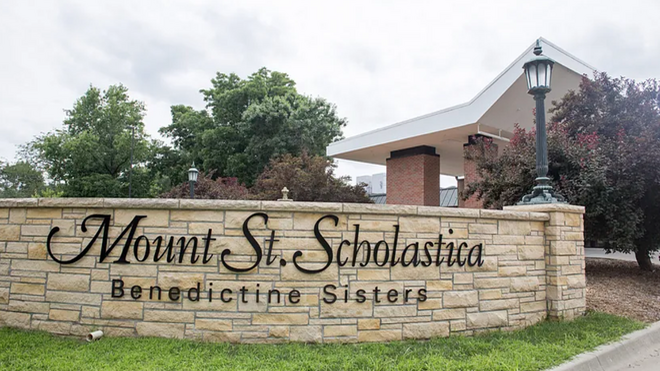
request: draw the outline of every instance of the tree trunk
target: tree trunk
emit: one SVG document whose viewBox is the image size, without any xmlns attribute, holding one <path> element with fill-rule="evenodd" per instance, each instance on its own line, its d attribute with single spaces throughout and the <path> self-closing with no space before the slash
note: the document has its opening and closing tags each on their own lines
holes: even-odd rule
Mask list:
<svg viewBox="0 0 660 371">
<path fill-rule="evenodd" d="M 649 254 L 648 249 L 644 247 L 638 247 L 636 253 L 635 251 L 635 256 L 639 266 L 641 270 L 646 271 L 653 271 L 653 267 Z"/>
</svg>

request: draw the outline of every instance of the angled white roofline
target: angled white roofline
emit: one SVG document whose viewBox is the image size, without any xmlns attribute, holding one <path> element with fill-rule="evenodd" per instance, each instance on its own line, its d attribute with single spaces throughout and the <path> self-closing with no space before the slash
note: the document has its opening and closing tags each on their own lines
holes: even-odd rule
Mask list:
<svg viewBox="0 0 660 371">
<path fill-rule="evenodd" d="M 471 124 L 476 123 L 486 112 L 522 74 L 522 65 L 529 59 L 533 57 L 533 49 L 536 44 L 536 40 L 514 61 L 472 99 L 468 102 L 400 122 L 350 137 L 330 144 L 327 148 L 327 155 L 341 158 L 341 154 L 409 138 Z M 591 75 L 595 68 L 540 36 L 540 39 L 544 54 L 558 63 L 580 75 L 584 74 Z"/>
</svg>

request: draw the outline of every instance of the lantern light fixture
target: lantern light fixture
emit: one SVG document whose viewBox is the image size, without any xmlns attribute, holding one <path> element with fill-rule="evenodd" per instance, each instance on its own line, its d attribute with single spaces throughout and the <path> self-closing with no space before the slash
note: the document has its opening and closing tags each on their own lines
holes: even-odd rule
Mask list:
<svg viewBox="0 0 660 371">
<path fill-rule="evenodd" d="M 194 200 L 194 186 L 198 179 L 199 172 L 197 168 L 196 169 L 193 161 L 192 166 L 188 171 L 188 178 L 190 186 L 190 198 Z"/>
<path fill-rule="evenodd" d="M 555 62 L 546 56 L 541 55 L 542 51 L 542 47 L 540 45 L 540 40 L 537 40 L 537 44 L 534 49 L 534 53 L 536 56 L 524 64 L 523 67 L 525 74 L 527 83 L 528 93 L 534 95 L 540 93 L 546 93 L 551 91 L 551 82 L 553 66 Z"/>
</svg>

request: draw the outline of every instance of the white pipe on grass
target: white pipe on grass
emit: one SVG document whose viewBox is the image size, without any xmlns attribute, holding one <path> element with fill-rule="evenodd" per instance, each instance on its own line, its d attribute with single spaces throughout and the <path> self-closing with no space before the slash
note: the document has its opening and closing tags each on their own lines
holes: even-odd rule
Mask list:
<svg viewBox="0 0 660 371">
<path fill-rule="evenodd" d="M 90 333 L 89 333 L 86 338 L 86 339 L 88 342 L 92 342 L 100 339 L 103 335 L 103 331 L 95 331 Z"/>
</svg>

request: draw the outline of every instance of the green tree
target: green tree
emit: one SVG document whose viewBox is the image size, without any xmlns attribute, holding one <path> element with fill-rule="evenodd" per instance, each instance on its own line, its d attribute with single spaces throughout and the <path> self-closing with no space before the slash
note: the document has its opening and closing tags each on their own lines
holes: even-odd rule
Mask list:
<svg viewBox="0 0 660 371">
<path fill-rule="evenodd" d="M 37 169 L 26 161 L 19 161 L 13 164 L 6 164 L 0 165 L 0 198 L 27 198 L 37 194 L 45 189 L 44 178 L 42 172 Z"/>
<path fill-rule="evenodd" d="M 649 253 L 660 249 L 660 228 L 656 225 L 660 215 L 660 89 L 655 79 L 639 83 L 625 78 L 612 78 L 601 72 L 592 79 L 584 78 L 578 91 L 568 93 L 552 110 L 554 114 L 548 132 L 549 174 L 557 190 L 566 197 L 570 203 L 586 206 L 585 223 L 586 239 L 599 242 L 609 251 L 634 252 L 640 269 L 652 270 Z M 497 159 L 476 155 L 477 168 L 483 180 L 469 185 L 465 196 L 475 193 L 482 195 L 486 205 L 496 207 L 514 203 L 530 190 L 535 176 L 535 156 L 534 133 L 517 130 L 509 145 Z"/>
<path fill-rule="evenodd" d="M 188 181 L 188 170 L 194 160 L 190 159 L 186 156 L 182 155 L 181 151 L 175 149 L 160 142 L 154 142 L 153 151 L 153 162 L 151 162 L 149 168 L 153 179 L 151 195 L 157 196 L 169 190 L 174 186 Z"/>
<path fill-rule="evenodd" d="M 172 124 L 160 130 L 161 134 L 172 139 L 174 147 L 178 152 L 180 166 L 189 165 L 194 161 L 200 169 L 217 177 L 237 177 L 240 182 L 250 186 L 273 157 L 285 154 L 300 155 L 305 151 L 313 155 L 324 155 L 326 146 L 333 141 L 342 138 L 342 129 L 346 124 L 346 120 L 338 116 L 334 105 L 321 98 L 313 98 L 299 94 L 295 87 L 295 82 L 283 73 L 270 71 L 264 67 L 244 80 L 233 73 L 229 75 L 218 73 L 212 81 L 212 87 L 201 92 L 207 105 L 205 110 L 198 111 L 186 106 L 172 106 Z M 172 173 L 171 178 L 178 177 Z"/>
<path fill-rule="evenodd" d="M 128 193 L 128 174 L 130 165 L 131 147 L 133 145 L 134 166 L 132 171 L 133 197 L 149 196 L 150 187 L 147 166 L 153 155 L 152 144 L 145 133 L 143 120 L 145 109 L 143 102 L 129 99 L 127 88 L 121 85 L 114 85 L 103 91 L 91 86 L 84 95 L 75 102 L 72 109 L 65 111 L 66 115 L 62 128 L 39 136 L 27 146 L 27 151 L 47 173 L 49 178 L 61 189 L 65 197 L 126 197 Z"/>
</svg>

